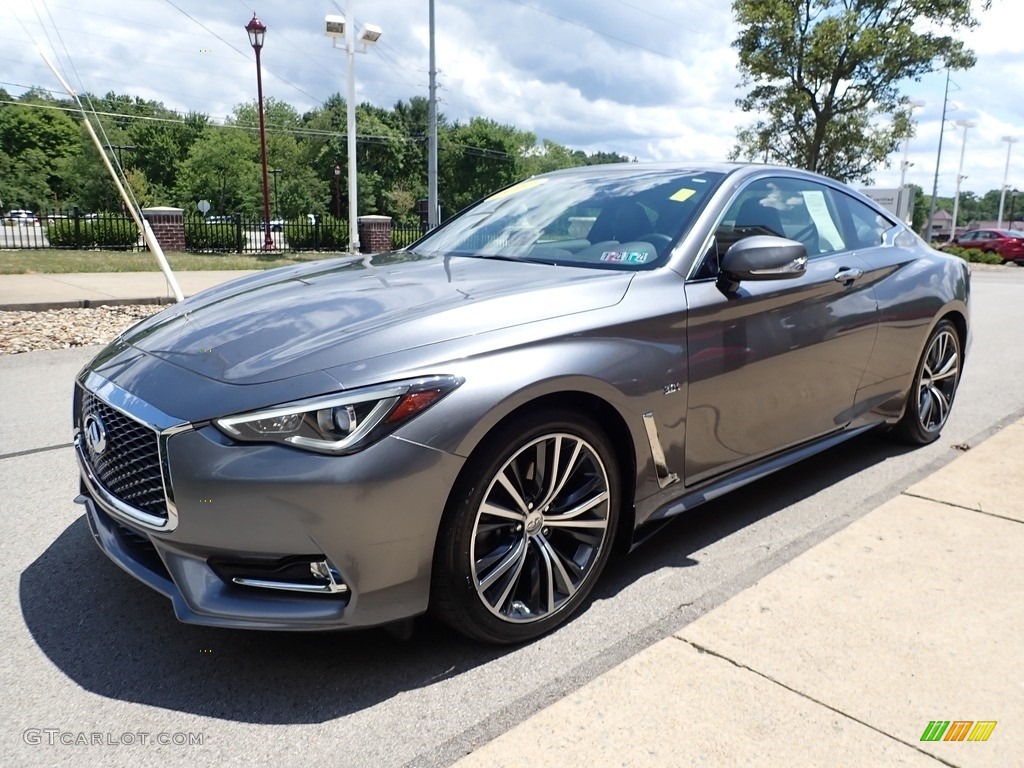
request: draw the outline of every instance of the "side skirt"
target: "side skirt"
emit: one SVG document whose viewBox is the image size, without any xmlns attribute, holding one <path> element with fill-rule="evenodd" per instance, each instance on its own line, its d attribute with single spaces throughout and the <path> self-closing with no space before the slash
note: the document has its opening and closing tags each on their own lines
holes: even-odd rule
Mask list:
<svg viewBox="0 0 1024 768">
<path fill-rule="evenodd" d="M 877 422 L 868 425 L 842 431 L 769 458 L 707 483 L 665 504 L 648 517 L 634 533 L 631 551 L 656 531 L 667 520 L 771 474 L 838 445 L 879 426 Z"/>
</svg>

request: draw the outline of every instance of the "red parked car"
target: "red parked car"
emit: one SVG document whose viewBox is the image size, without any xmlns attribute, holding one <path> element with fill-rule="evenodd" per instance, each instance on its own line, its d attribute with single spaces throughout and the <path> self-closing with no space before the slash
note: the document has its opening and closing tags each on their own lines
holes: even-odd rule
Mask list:
<svg viewBox="0 0 1024 768">
<path fill-rule="evenodd" d="M 947 244 L 956 247 L 978 249 L 983 251 L 996 253 L 1006 262 L 1024 263 L 1024 232 L 1018 230 L 1000 229 L 982 229 L 965 232 Z"/>
</svg>

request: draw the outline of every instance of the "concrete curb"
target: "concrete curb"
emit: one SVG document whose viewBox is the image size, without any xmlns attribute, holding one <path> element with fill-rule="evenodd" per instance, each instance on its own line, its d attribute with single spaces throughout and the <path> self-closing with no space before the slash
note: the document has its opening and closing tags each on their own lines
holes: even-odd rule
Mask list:
<svg viewBox="0 0 1024 768">
<path fill-rule="evenodd" d="M 50 301 L 9 304 L 0 304 L 0 311 L 42 311 L 62 309 L 85 308 L 95 308 L 103 306 L 158 305 L 169 305 L 177 302 L 173 298 L 165 297 L 126 298 L 106 299 L 82 299 L 75 301 Z"/>
</svg>

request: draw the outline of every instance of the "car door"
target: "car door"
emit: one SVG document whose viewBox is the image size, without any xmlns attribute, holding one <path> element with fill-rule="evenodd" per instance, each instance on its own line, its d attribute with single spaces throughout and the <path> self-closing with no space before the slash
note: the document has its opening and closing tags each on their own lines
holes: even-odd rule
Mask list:
<svg viewBox="0 0 1024 768">
<path fill-rule="evenodd" d="M 873 347 L 877 326 L 877 305 L 871 286 L 861 280 L 865 265 L 846 245 L 830 187 L 799 177 L 779 176 L 755 180 L 738 193 L 716 228 L 714 243 L 686 286 L 688 387 L 684 473 L 688 485 L 839 429 L 848 424 L 857 389 Z M 737 240 L 757 234 L 774 234 L 802 241 L 809 251 L 806 273 L 793 279 L 743 282 L 730 293 L 716 280 L 718 259 Z"/>
</svg>

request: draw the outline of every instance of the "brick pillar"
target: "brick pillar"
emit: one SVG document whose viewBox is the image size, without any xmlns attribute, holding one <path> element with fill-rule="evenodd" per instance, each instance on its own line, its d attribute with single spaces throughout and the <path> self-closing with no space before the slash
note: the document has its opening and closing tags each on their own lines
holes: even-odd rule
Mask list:
<svg viewBox="0 0 1024 768">
<path fill-rule="evenodd" d="M 369 215 L 358 217 L 358 229 L 360 244 L 360 252 L 365 253 L 380 253 L 392 250 L 392 218 L 388 216 Z"/>
<path fill-rule="evenodd" d="M 185 251 L 185 239 L 183 215 L 183 209 L 171 207 L 155 207 L 142 209 L 143 216 L 148 220 L 157 240 L 164 251 L 176 251 L 181 252 Z"/>
</svg>

